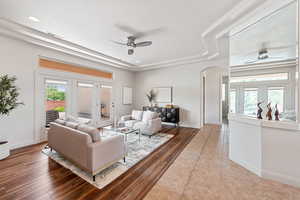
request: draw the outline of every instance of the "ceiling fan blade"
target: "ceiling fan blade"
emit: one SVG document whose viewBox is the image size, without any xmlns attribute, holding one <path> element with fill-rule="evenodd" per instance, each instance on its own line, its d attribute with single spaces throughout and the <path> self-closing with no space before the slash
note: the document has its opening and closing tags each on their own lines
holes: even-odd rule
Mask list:
<svg viewBox="0 0 300 200">
<path fill-rule="evenodd" d="M 115 26 L 122 31 L 123 31 L 131 35 L 136 38 L 140 38 L 145 36 L 144 35 L 142 32 L 140 32 L 129 26 L 120 24 L 116 24 Z"/>
<path fill-rule="evenodd" d="M 152 41 L 144 41 L 146 42 L 142 42 L 136 43 L 136 47 L 144 47 L 152 45 Z"/>
<path fill-rule="evenodd" d="M 124 43 L 116 41 L 111 40 L 111 42 L 115 43 L 115 44 L 127 46 L 127 43 Z"/>
<path fill-rule="evenodd" d="M 161 28 L 163 27 L 148 30 L 141 32 L 143 31 L 139 31 L 127 25 L 121 24 L 116 24 L 115 26 L 122 31 L 123 31 L 129 34 L 138 39 L 151 35 L 157 34 L 162 32 L 166 29 L 165 28 Z"/>
</svg>

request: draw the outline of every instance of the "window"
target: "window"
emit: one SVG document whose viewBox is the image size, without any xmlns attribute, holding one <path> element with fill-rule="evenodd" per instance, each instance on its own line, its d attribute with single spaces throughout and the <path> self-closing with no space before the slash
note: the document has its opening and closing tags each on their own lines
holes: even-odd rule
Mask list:
<svg viewBox="0 0 300 200">
<path fill-rule="evenodd" d="M 56 114 L 54 113 L 58 113 L 58 117 L 63 119 L 65 118 L 66 102 L 66 97 L 67 83 L 66 81 L 48 80 L 48 78 L 45 82 L 46 96 L 46 113 L 50 113 L 47 115 L 48 118 L 46 123 L 53 121 L 50 116 L 53 116 L 53 120 L 54 118 L 57 118 Z M 51 113 L 53 113 L 55 114 L 51 114 Z"/>
<path fill-rule="evenodd" d="M 249 76 L 233 77 L 230 78 L 230 83 L 250 82 L 268 81 L 289 80 L 288 79 L 288 73 L 276 73 L 272 74 L 265 74 Z"/>
<path fill-rule="evenodd" d="M 232 113 L 236 113 L 236 90 L 231 90 L 230 93 L 230 112 Z"/>
<path fill-rule="evenodd" d="M 258 95 L 257 88 L 247 88 L 249 89 L 245 89 L 244 94 L 244 114 L 249 115 L 256 115 L 257 109 Z"/>
<path fill-rule="evenodd" d="M 88 119 L 92 119 L 93 98 L 93 84 L 78 82 L 77 95 L 78 93 L 77 100 L 77 114 L 79 118 Z"/>
<path fill-rule="evenodd" d="M 111 115 L 112 109 L 111 111 L 112 103 L 112 87 L 110 86 L 105 85 L 101 85 L 100 99 L 101 103 L 101 107 L 100 112 L 102 121 L 103 120 L 109 120 L 111 119 Z"/>
<path fill-rule="evenodd" d="M 274 108 L 277 103 L 277 107 L 280 113 L 284 111 L 284 88 L 282 87 L 276 87 L 278 88 L 274 87 L 276 88 L 268 88 L 268 103 L 271 102 L 271 103 L 272 108 L 273 106 Z"/>
<path fill-rule="evenodd" d="M 224 84 L 222 84 L 222 101 L 225 101 L 226 99 L 226 85 Z"/>
</svg>

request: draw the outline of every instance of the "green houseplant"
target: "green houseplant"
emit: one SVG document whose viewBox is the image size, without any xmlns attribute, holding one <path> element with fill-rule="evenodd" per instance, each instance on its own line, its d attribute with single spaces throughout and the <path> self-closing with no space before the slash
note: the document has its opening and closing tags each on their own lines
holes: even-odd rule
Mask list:
<svg viewBox="0 0 300 200">
<path fill-rule="evenodd" d="M 19 93 L 19 89 L 15 86 L 16 77 L 10 77 L 7 75 L 2 75 L 4 76 L 0 76 L 0 116 L 5 115 L 9 115 L 11 111 L 18 107 L 19 105 L 23 105 L 23 103 L 19 102 L 18 101 Z"/>
<path fill-rule="evenodd" d="M 19 89 L 15 86 L 16 77 L 10 77 L 7 75 L 3 75 L 1 76 L 0 77 L 0 118 L 2 121 L 4 117 L 9 115 L 10 114 L 12 110 L 16 109 L 18 106 L 24 104 L 18 101 L 19 93 Z M 0 160 L 1 160 L 9 156 L 9 146 L 7 141 L 2 141 L 1 142 L 2 138 L 0 138 Z"/>
</svg>

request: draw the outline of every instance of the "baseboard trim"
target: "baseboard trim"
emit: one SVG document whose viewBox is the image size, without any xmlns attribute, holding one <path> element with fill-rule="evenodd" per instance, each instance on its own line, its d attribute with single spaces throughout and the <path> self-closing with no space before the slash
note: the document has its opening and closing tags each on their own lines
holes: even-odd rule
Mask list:
<svg viewBox="0 0 300 200">
<path fill-rule="evenodd" d="M 238 164 L 251 172 L 257 175 L 258 176 L 262 177 L 262 170 L 245 161 L 238 159 L 236 159 L 231 156 L 230 157 L 229 156 L 230 160 Z"/>
<path fill-rule="evenodd" d="M 291 185 L 296 187 L 300 187 L 300 177 L 298 178 L 293 177 L 289 176 L 274 172 L 271 172 L 266 170 L 262 170 L 262 177 L 268 179 L 269 179 L 280 182 L 286 184 Z"/>
<path fill-rule="evenodd" d="M 10 150 L 18 149 L 19 148 L 28 146 L 36 144 L 36 142 L 32 140 L 27 140 L 19 143 L 15 143 L 11 144 L 9 142 Z"/>
</svg>

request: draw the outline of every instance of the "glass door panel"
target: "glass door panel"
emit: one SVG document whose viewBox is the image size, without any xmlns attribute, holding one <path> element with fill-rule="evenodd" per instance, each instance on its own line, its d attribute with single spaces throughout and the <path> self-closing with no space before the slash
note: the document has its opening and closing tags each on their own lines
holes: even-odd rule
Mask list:
<svg viewBox="0 0 300 200">
<path fill-rule="evenodd" d="M 100 120 L 103 121 L 111 120 L 112 118 L 112 87 L 110 86 L 105 85 L 101 85 L 100 90 L 100 100 L 101 104 L 100 109 Z"/>
<path fill-rule="evenodd" d="M 45 100 L 46 116 L 46 126 L 49 126 L 49 123 L 59 118 L 64 119 L 65 119 L 66 113 L 66 108 L 67 102 L 66 104 L 67 88 L 67 81 L 63 81 L 47 79 L 45 81 L 45 92 L 46 96 Z"/>
<path fill-rule="evenodd" d="M 93 94 L 94 86 L 93 84 L 78 82 L 77 87 L 77 117 L 82 119 L 83 121 L 84 119 L 91 120 L 93 117 Z"/>
</svg>

